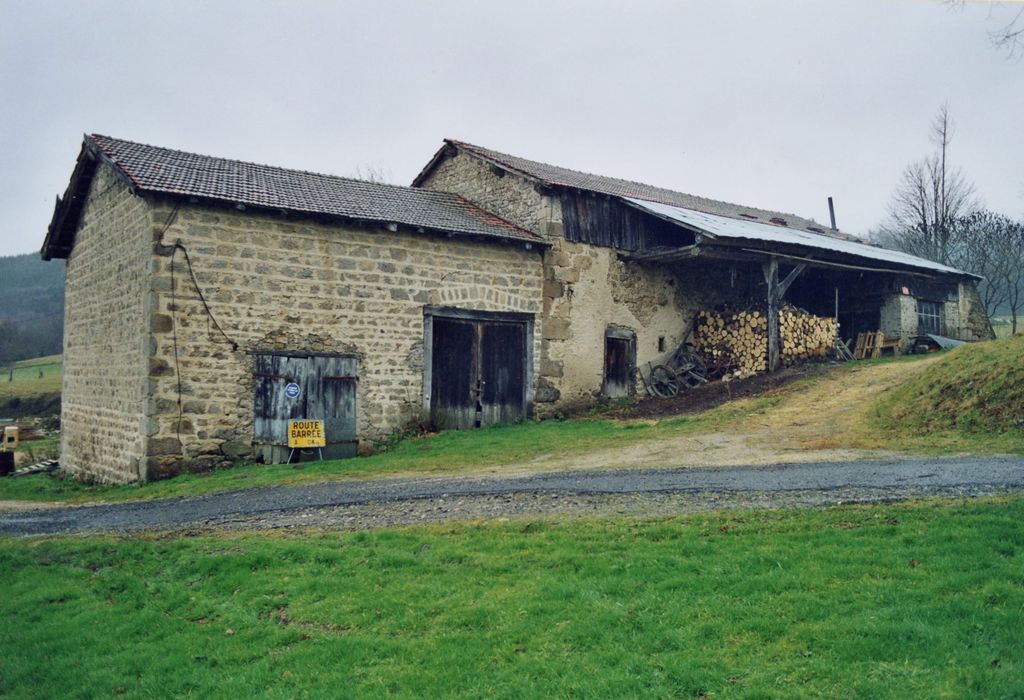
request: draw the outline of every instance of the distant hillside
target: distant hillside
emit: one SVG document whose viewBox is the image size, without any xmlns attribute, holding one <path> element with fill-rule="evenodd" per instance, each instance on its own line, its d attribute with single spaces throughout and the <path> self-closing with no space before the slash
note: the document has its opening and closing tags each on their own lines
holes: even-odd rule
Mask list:
<svg viewBox="0 0 1024 700">
<path fill-rule="evenodd" d="M 62 351 L 64 289 L 64 265 L 62 261 L 43 261 L 37 252 L 23 255 L 0 257 L 0 365 L 18 360 L 56 354 Z"/>
</svg>

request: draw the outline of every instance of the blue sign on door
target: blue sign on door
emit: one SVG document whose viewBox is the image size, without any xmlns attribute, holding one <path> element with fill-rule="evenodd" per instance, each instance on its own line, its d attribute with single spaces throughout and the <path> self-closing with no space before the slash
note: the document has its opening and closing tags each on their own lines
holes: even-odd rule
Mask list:
<svg viewBox="0 0 1024 700">
<path fill-rule="evenodd" d="M 301 392 L 301 388 L 297 383 L 291 382 L 286 385 L 285 390 L 285 395 L 289 398 L 293 399 L 298 397 Z"/>
</svg>

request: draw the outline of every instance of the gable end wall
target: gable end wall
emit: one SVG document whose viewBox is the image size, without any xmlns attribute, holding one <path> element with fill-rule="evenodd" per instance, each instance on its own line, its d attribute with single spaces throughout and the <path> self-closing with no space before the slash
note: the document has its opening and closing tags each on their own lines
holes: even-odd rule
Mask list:
<svg viewBox="0 0 1024 700">
<path fill-rule="evenodd" d="M 104 482 L 123 482 L 146 478 L 142 469 L 145 452 L 145 436 L 141 430 L 146 374 L 148 265 L 151 251 L 151 208 L 145 200 L 132 194 L 107 165 L 100 166 L 94 177 L 73 246 L 66 262 L 61 433 L 61 468 L 82 478 Z"/>
</svg>

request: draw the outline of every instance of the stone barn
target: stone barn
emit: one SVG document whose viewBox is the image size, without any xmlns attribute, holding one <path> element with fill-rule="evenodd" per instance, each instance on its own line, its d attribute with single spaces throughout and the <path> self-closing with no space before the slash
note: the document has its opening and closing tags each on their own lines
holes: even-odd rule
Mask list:
<svg viewBox="0 0 1024 700">
<path fill-rule="evenodd" d="M 512 422 L 635 391 L 637 366 L 665 358 L 684 342 L 698 310 L 759 299 L 788 285 L 785 298 L 819 315 L 838 316 L 845 335 L 878 328 L 907 344 L 923 330 L 970 341 L 991 334 L 970 274 L 870 245 L 800 217 L 719 202 L 617 179 L 586 174 L 448 140 L 408 188 L 203 156 L 94 135 L 86 136 L 66 193 L 59 198 L 41 255 L 67 260 L 61 466 L 87 478 L 115 482 L 152 479 L 249 460 L 278 463 L 291 458 L 285 432 L 289 419 L 323 419 L 328 439 L 324 457 L 347 456 L 406 427 L 466 428 Z"/>
<path fill-rule="evenodd" d="M 326 420 L 327 458 L 354 454 L 360 442 L 379 440 L 427 415 L 440 427 L 518 420 L 531 415 L 539 349 L 534 325 L 542 310 L 543 238 L 485 211 L 459 195 L 365 182 L 194 155 L 100 136 L 86 136 L 67 193 L 59 201 L 43 247 L 43 258 L 66 258 L 66 311 L 61 461 L 64 468 L 102 481 L 152 480 L 184 470 L 226 465 L 239 458 L 278 462 L 288 457 L 284 430 L 288 419 L 312 416 Z"/>
</svg>

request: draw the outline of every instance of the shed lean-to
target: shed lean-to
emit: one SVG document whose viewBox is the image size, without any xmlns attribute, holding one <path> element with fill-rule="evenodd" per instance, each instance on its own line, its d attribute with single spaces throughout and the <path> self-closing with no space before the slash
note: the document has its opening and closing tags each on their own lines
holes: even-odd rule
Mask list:
<svg viewBox="0 0 1024 700">
<path fill-rule="evenodd" d="M 969 340 L 991 337 L 991 330 L 976 291 L 977 276 L 923 259 L 870 245 L 851 235 L 795 215 L 723 202 L 621 179 L 581 172 L 449 139 L 414 180 L 413 186 L 457 193 L 542 236 L 552 245 L 544 254 L 544 332 L 541 347 L 538 410 L 543 413 L 566 403 L 591 399 L 596 387 L 617 385 L 608 378 L 622 369 L 608 358 L 619 354 L 608 338 L 609 328 L 625 329 L 635 335 L 636 365 L 662 362 L 686 341 L 697 311 L 726 305 L 741 309 L 755 302 L 773 308 L 786 301 L 820 316 L 839 317 L 842 337 L 852 340 L 859 331 L 880 329 L 906 349 L 913 341 L 926 314 L 932 311 L 945 334 Z"/>
</svg>

